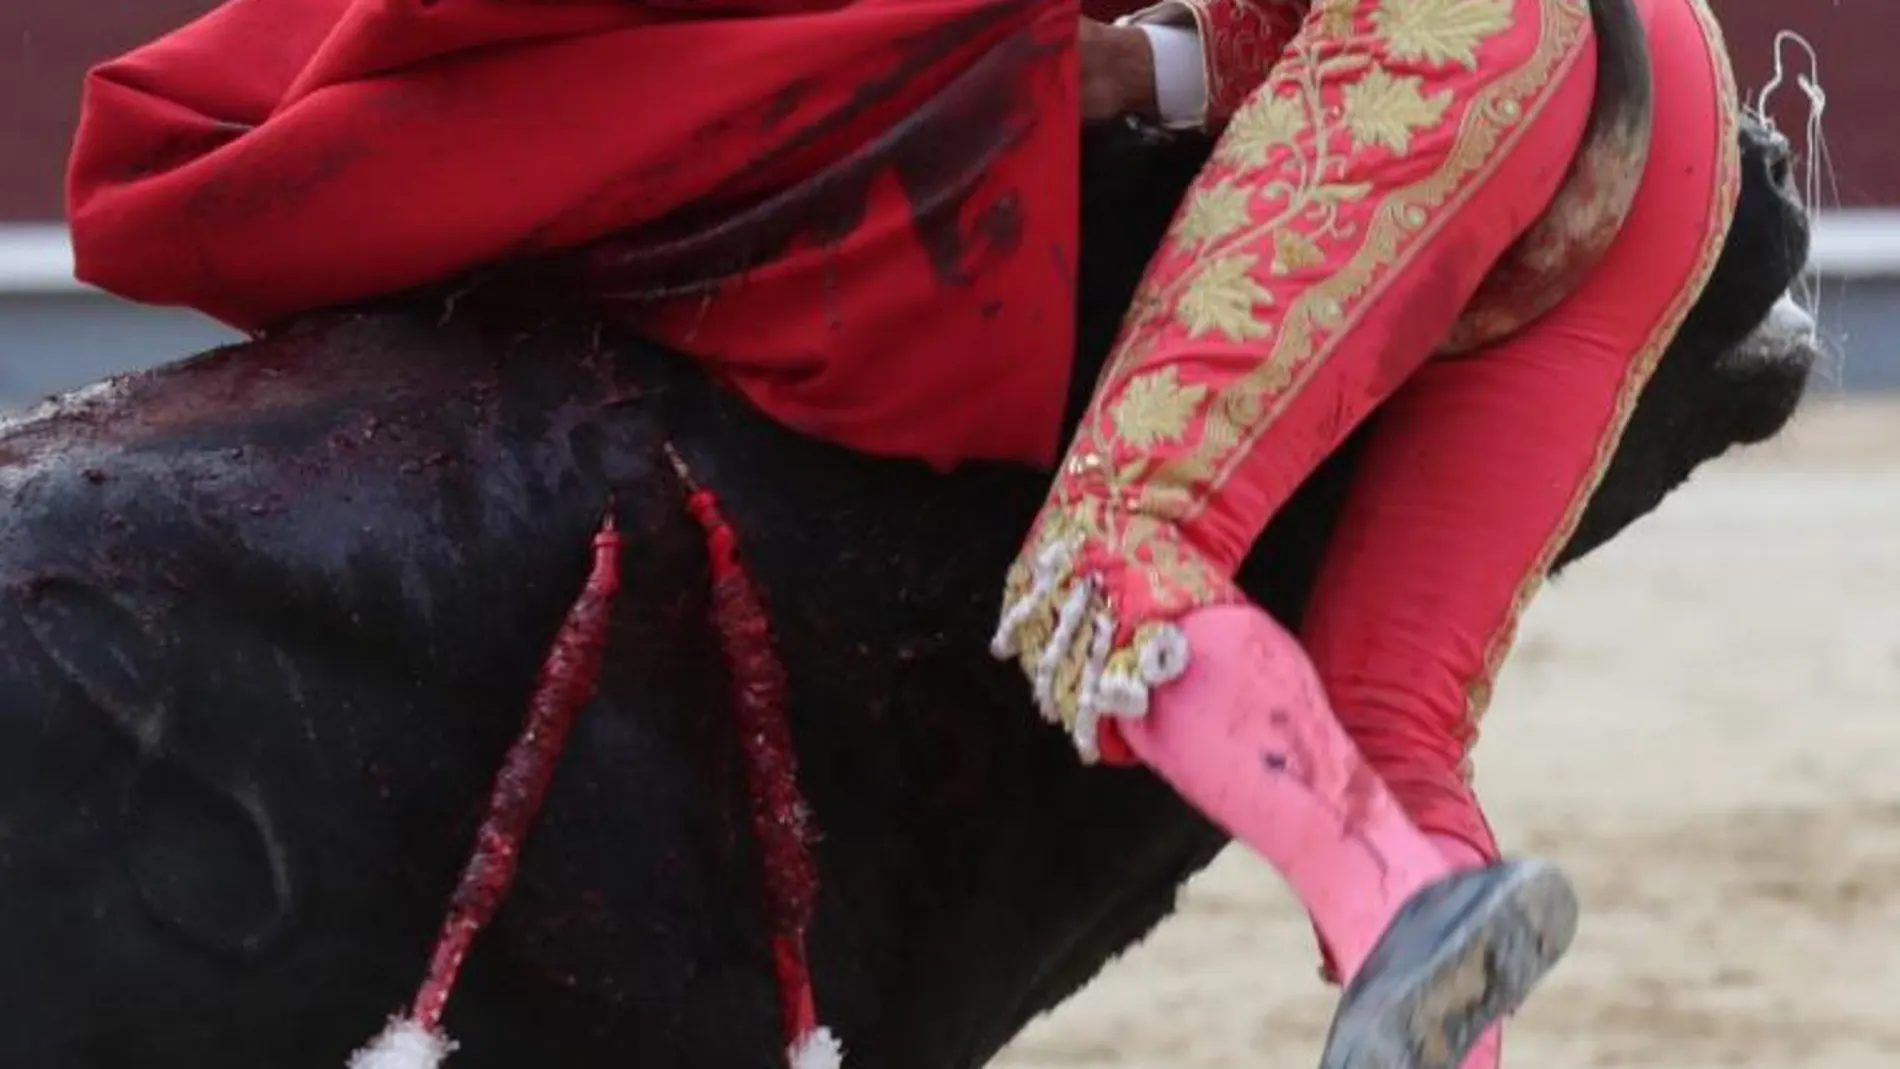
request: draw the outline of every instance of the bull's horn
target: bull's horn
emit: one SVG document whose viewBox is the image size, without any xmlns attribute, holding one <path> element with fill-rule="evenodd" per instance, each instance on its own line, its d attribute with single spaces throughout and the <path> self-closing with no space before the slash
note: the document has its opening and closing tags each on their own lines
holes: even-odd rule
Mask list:
<svg viewBox="0 0 1900 1069">
<path fill-rule="evenodd" d="M 1654 118 L 1654 89 L 1646 35 L 1633 0 L 1590 0 L 1598 57 L 1596 85 L 1589 124 L 1565 178 L 1549 207 L 1495 265 L 1441 351 L 1464 352 L 1506 337 L 1547 312 L 1571 292 L 1601 262 L 1629 214 L 1647 162 Z"/>
</svg>

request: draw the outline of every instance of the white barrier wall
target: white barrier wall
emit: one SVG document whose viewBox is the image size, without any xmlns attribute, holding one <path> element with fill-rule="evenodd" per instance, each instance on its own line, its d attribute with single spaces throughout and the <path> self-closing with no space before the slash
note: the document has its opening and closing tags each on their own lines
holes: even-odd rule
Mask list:
<svg viewBox="0 0 1900 1069">
<path fill-rule="evenodd" d="M 236 338 L 233 333 L 199 316 L 175 310 L 145 308 L 114 299 L 73 280 L 70 244 L 61 225 L 0 225 L 0 407 L 12 407 L 113 374 L 174 359 Z M 1900 210 L 1846 210 L 1822 215 L 1816 226 L 1811 287 L 1818 299 L 1820 320 L 1842 356 L 1837 366 L 1824 376 L 1822 386 L 1853 391 L 1900 390 Z"/>
</svg>

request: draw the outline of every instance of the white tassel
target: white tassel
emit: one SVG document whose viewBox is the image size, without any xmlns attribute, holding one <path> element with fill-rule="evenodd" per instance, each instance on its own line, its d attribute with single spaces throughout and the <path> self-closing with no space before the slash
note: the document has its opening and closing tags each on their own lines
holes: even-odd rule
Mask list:
<svg viewBox="0 0 1900 1069">
<path fill-rule="evenodd" d="M 1078 577 L 1058 611 L 1055 629 L 1036 666 L 1033 685 L 1035 699 L 1041 708 L 1045 720 L 1053 722 L 1059 719 L 1055 689 L 1058 671 L 1064 659 L 1072 654 L 1071 646 L 1088 617 L 1088 604 L 1094 593 L 1095 584 L 1089 577 Z"/>
<path fill-rule="evenodd" d="M 821 1027 L 806 1033 L 795 1042 L 788 1053 L 790 1069 L 842 1069 L 844 1053 L 841 1042 L 829 1029 Z"/>
<path fill-rule="evenodd" d="M 1089 649 L 1079 684 L 1076 717 L 1071 733 L 1083 764 L 1096 764 L 1100 758 L 1098 738 L 1101 715 L 1098 686 L 1111 651 L 1114 634 L 1114 620 L 1106 611 L 1099 611 L 1094 615 Z"/>
<path fill-rule="evenodd" d="M 1138 668 L 1142 681 L 1152 687 L 1176 681 L 1185 673 L 1189 663 L 1190 653 L 1185 634 L 1177 625 L 1168 624 L 1157 628 L 1146 637 L 1138 652 Z"/>
<path fill-rule="evenodd" d="M 809 1031 L 795 1042 L 787 1053 L 791 1069 L 844 1069 L 844 1046 L 827 1026 Z"/>
<path fill-rule="evenodd" d="M 437 1069 L 455 1048 L 455 1044 L 408 1018 L 395 1018 L 370 1045 L 354 1053 L 348 1063 L 348 1069 Z"/>
<path fill-rule="evenodd" d="M 1057 542 L 1045 547 L 1037 556 L 1032 568 L 1033 586 L 1024 598 L 1005 608 L 991 641 L 990 650 L 994 658 L 1004 660 L 1018 655 L 1020 651 L 1017 633 L 1051 594 L 1059 580 L 1065 575 L 1072 549 L 1067 543 Z"/>
<path fill-rule="evenodd" d="M 1136 663 L 1131 671 L 1126 668 L 1103 672 L 1095 685 L 1093 709 L 1097 721 L 1101 717 L 1114 717 L 1131 720 L 1145 718 L 1149 712 L 1152 688 L 1175 681 L 1185 674 L 1191 656 L 1184 632 L 1175 624 L 1167 624 L 1153 629 L 1144 635 L 1136 652 Z M 1078 733 L 1076 740 L 1087 762 L 1093 746 L 1083 746 L 1084 738 Z M 1100 725 L 1091 722 L 1088 738 L 1092 738 Z"/>
</svg>

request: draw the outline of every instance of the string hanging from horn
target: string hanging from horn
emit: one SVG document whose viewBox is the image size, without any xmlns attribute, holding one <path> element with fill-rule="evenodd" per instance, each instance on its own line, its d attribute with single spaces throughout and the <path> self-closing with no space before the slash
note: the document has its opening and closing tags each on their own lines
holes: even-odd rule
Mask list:
<svg viewBox="0 0 1900 1069">
<path fill-rule="evenodd" d="M 1773 44 L 1773 74 L 1748 107 L 1757 119 L 1771 129 L 1779 129 L 1770 109 L 1776 97 L 1788 80 L 1787 51 L 1790 46 L 1806 56 L 1808 70 L 1793 74 L 1794 84 L 1808 104 L 1800 148 L 1803 159 L 1797 193 L 1803 209 L 1812 217 L 1824 207 L 1823 200 L 1839 201 L 1838 190 L 1828 187 L 1834 171 L 1824 123 L 1829 98 L 1821 82 L 1819 53 L 1807 38 L 1791 29 L 1777 32 Z M 1795 296 L 1799 305 L 1810 314 L 1809 342 L 1817 345 L 1821 343 L 1820 319 L 1821 295 L 1819 277 L 1810 270 L 1795 281 Z"/>
</svg>

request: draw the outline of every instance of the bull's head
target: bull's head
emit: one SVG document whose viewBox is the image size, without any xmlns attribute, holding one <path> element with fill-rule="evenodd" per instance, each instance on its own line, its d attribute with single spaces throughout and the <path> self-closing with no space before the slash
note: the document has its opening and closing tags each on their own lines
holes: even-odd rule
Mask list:
<svg viewBox="0 0 1900 1069">
<path fill-rule="evenodd" d="M 1781 430 L 1795 410 L 1808 381 L 1824 354 L 1814 316 L 1791 296 L 1809 265 L 1812 223 L 1794 182 L 1794 154 L 1786 138 L 1751 117 L 1742 125 L 1744 178 L 1736 221 L 1712 281 L 1684 329 L 1684 338 L 1712 347 L 1717 354 L 1715 373 L 1737 387 L 1731 400 L 1729 429 L 1739 444 L 1764 441 Z M 1738 322 L 1744 331 L 1735 336 Z"/>
<path fill-rule="evenodd" d="M 1793 153 L 1785 137 L 1747 116 L 1740 131 L 1743 173 L 1737 212 L 1715 272 L 1641 396 L 1604 485 L 1587 512 L 1571 550 L 1581 556 L 1654 508 L 1701 465 L 1734 447 L 1764 441 L 1782 430 L 1795 412 L 1823 352 L 1813 317 L 1790 296 L 1808 265 L 1812 223 L 1792 181 Z"/>
</svg>

